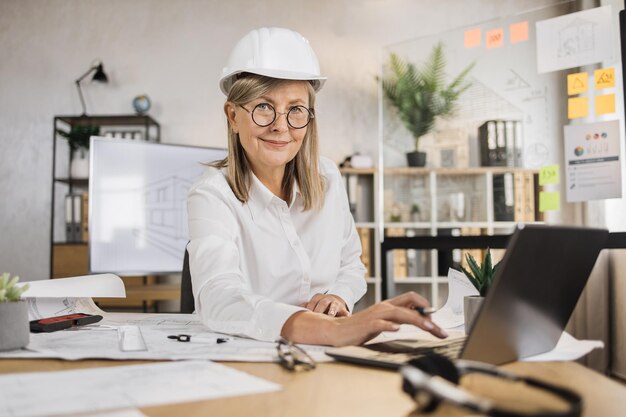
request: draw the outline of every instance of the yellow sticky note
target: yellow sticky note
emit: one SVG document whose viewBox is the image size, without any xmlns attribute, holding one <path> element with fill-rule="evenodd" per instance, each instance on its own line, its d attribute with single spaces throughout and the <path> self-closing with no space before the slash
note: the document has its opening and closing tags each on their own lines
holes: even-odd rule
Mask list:
<svg viewBox="0 0 626 417">
<path fill-rule="evenodd" d="M 481 42 L 481 28 L 475 28 L 473 29 L 469 29 L 464 32 L 464 48 L 472 48 L 480 46 Z"/>
<path fill-rule="evenodd" d="M 568 95 L 574 95 L 579 94 L 585 92 L 588 88 L 588 72 L 579 72 L 581 73 L 569 74 L 567 75 L 567 79 Z"/>
<path fill-rule="evenodd" d="M 486 48 L 497 48 L 503 46 L 504 38 L 504 32 L 502 28 L 498 28 L 487 32 L 486 35 Z"/>
<path fill-rule="evenodd" d="M 527 41 L 528 39 L 528 21 L 521 22 L 515 23 L 509 26 L 510 38 L 510 43 L 512 44 L 520 42 Z"/>
<path fill-rule="evenodd" d="M 546 166 L 541 167 L 539 171 L 539 185 L 554 184 L 560 184 L 559 171 L 559 164 Z"/>
<path fill-rule="evenodd" d="M 577 118 L 584 117 L 588 116 L 588 97 L 577 97 L 573 98 L 568 98 L 568 118 L 571 119 Z"/>
<path fill-rule="evenodd" d="M 539 194 L 539 212 L 551 211 L 555 211 L 560 210 L 560 193 L 557 191 L 551 192 L 541 191 Z"/>
<path fill-rule="evenodd" d="M 606 94 L 608 95 L 595 96 L 595 114 L 598 115 L 613 113 L 615 112 L 615 94 Z"/>
<path fill-rule="evenodd" d="M 614 87 L 615 85 L 615 80 L 614 67 L 599 69 L 594 71 L 595 87 L 596 90 L 599 89 Z"/>
</svg>

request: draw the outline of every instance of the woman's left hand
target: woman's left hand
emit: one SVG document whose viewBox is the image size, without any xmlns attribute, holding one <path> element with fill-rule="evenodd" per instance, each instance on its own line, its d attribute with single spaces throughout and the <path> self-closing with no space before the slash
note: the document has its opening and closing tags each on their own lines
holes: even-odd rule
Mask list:
<svg viewBox="0 0 626 417">
<path fill-rule="evenodd" d="M 318 293 L 313 296 L 310 301 L 303 306 L 312 311 L 338 317 L 343 316 L 350 316 L 350 313 L 347 308 L 345 302 L 341 297 L 331 294 L 320 294 Z"/>
</svg>

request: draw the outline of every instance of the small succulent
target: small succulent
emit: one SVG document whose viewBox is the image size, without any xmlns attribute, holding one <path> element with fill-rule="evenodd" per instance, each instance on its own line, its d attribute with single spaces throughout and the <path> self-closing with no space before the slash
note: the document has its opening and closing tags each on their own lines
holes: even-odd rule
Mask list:
<svg viewBox="0 0 626 417">
<path fill-rule="evenodd" d="M 469 271 L 462 266 L 461 267 L 464 274 L 468 277 L 470 281 L 479 292 L 480 296 L 485 297 L 493 282 L 496 269 L 499 264 L 492 265 L 492 259 L 490 249 L 487 247 L 482 264 L 483 265 L 479 265 L 473 256 L 467 252 L 465 256 L 467 263 L 470 269 Z"/>
<path fill-rule="evenodd" d="M 20 300 L 21 295 L 28 289 L 29 285 L 27 284 L 20 286 L 16 285 L 19 280 L 18 276 L 11 278 L 11 274 L 4 272 L 0 277 L 0 302 L 5 302 L 16 301 Z"/>
</svg>

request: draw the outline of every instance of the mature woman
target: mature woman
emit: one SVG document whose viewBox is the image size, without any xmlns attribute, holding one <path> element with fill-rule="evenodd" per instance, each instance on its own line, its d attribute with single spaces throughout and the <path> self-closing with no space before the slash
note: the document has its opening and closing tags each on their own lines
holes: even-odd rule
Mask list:
<svg viewBox="0 0 626 417">
<path fill-rule="evenodd" d="M 414 324 L 443 338 L 447 335 L 431 322 L 428 316 L 422 316 L 413 308 L 428 305 L 425 299 L 414 293 L 407 293 L 352 315 L 352 308 L 365 292 L 364 268 L 360 260 L 361 248 L 339 172 L 334 163 L 318 156 L 318 142 L 315 112 L 315 95 L 325 80 L 320 74 L 318 61 L 307 40 L 296 32 L 278 28 L 261 28 L 246 35 L 235 47 L 219 85 L 227 97 L 224 109 L 228 124 L 228 156 L 208 170 L 191 189 L 188 201 L 190 269 L 196 309 L 205 325 L 215 331 L 246 336 L 261 340 L 274 341 L 281 336 L 294 342 L 331 345 L 359 344 L 384 331 L 396 331 L 401 323 Z"/>
</svg>

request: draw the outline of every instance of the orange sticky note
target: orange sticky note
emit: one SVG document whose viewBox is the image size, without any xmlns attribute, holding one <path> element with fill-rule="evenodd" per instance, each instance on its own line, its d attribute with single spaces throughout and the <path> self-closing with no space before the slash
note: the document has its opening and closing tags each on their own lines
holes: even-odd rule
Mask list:
<svg viewBox="0 0 626 417">
<path fill-rule="evenodd" d="M 588 115 L 588 97 L 576 97 L 574 98 L 568 98 L 568 118 L 571 119 L 585 117 Z"/>
<path fill-rule="evenodd" d="M 560 193 L 555 191 L 556 192 L 551 192 L 541 191 L 539 194 L 539 212 L 551 211 L 555 211 L 560 210 Z"/>
<path fill-rule="evenodd" d="M 609 68 L 599 69 L 594 71 L 595 87 L 596 90 L 606 88 L 615 87 L 615 82 L 614 67 Z"/>
<path fill-rule="evenodd" d="M 524 21 L 522 22 L 514 23 L 509 26 L 510 38 L 510 43 L 512 44 L 522 42 L 528 40 L 528 21 Z"/>
<path fill-rule="evenodd" d="M 598 115 L 613 113 L 615 112 L 615 94 L 606 94 L 608 95 L 595 96 L 595 114 Z"/>
<path fill-rule="evenodd" d="M 497 48 L 503 46 L 504 38 L 504 33 L 502 28 L 498 28 L 487 32 L 486 35 L 486 48 Z"/>
<path fill-rule="evenodd" d="M 473 29 L 469 29 L 464 32 L 464 44 L 465 48 L 472 48 L 480 46 L 481 42 L 481 28 L 475 28 Z"/>
<path fill-rule="evenodd" d="M 588 88 L 588 72 L 579 72 L 581 73 L 569 74 L 567 75 L 567 79 L 568 95 L 574 95 L 579 94 L 585 92 Z"/>
</svg>

